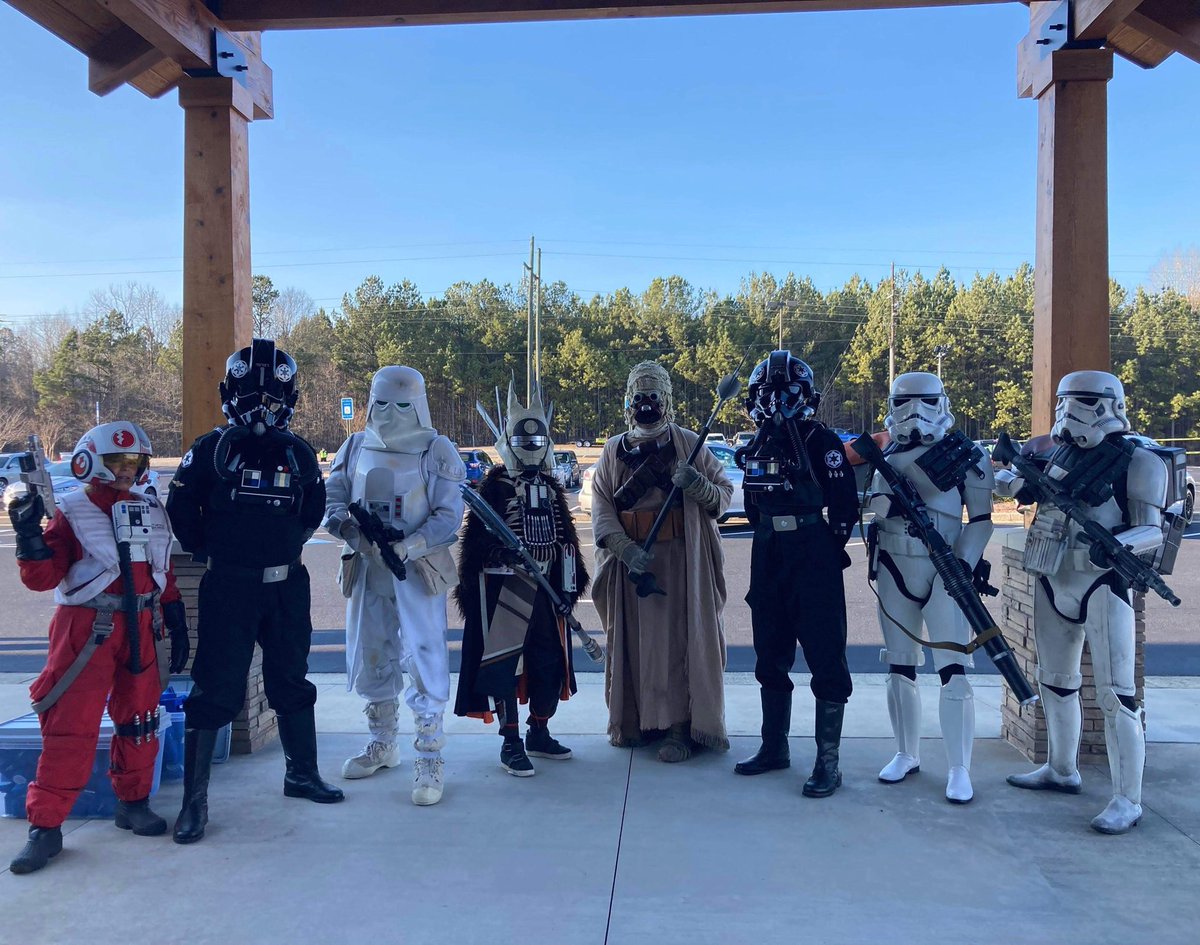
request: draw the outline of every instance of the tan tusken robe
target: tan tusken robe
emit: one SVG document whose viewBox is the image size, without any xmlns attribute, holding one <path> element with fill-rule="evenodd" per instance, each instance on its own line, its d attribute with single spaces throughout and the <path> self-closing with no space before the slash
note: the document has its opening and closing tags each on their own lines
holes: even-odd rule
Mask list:
<svg viewBox="0 0 1200 945">
<path fill-rule="evenodd" d="M 637 740 L 642 732 L 666 730 L 672 725 L 691 720 L 691 738 L 703 747 L 728 750 L 724 716 L 723 675 L 726 658 L 722 613 L 726 598 L 722 551 L 716 520 L 727 508 L 734 490 L 719 460 L 708 449 L 701 449 L 693 465 L 719 489 L 720 505 L 715 517 L 684 498 L 684 537 L 656 543 L 650 569 L 667 595 L 639 598 L 626 566 L 600 544 L 604 536 L 624 530 L 611 497 L 632 474 L 616 455 L 620 437 L 609 438 L 594 471 L 592 517 L 597 572 L 592 596 L 607 636 L 606 699 L 609 709 L 609 742 L 621 745 Z M 671 435 L 679 462 L 685 461 L 698 437 L 672 423 Z M 633 509 L 660 508 L 667 496 L 655 487 L 640 499 Z"/>
</svg>

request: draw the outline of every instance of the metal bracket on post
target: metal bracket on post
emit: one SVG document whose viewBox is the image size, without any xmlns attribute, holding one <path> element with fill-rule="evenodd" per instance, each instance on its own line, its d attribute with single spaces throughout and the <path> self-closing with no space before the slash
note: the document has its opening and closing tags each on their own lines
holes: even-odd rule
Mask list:
<svg viewBox="0 0 1200 945">
<path fill-rule="evenodd" d="M 1073 26 L 1071 10 L 1071 6 L 1068 0 L 1060 0 L 1043 22 L 1040 28 L 1038 36 L 1035 42 L 1043 59 L 1059 49 L 1063 48 L 1071 41 L 1073 34 Z"/>
<path fill-rule="evenodd" d="M 195 78 L 228 77 L 234 79 L 244 86 L 248 85 L 246 77 L 249 69 L 244 52 L 241 47 L 226 34 L 214 28 L 211 36 L 212 60 L 215 65 L 210 69 L 189 69 L 183 71 L 189 76 Z"/>
</svg>

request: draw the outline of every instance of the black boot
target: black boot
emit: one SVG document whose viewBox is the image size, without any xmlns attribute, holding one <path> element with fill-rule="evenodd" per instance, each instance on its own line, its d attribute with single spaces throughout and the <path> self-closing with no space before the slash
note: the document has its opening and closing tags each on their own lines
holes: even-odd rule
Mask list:
<svg viewBox="0 0 1200 945">
<path fill-rule="evenodd" d="M 208 820 L 208 807 L 207 796 L 212 760 L 217 734 L 217 730 L 205 729 L 186 729 L 184 749 L 184 795 L 181 809 L 174 826 L 173 838 L 176 843 L 187 844 L 195 842 L 203 838 Z"/>
<path fill-rule="evenodd" d="M 840 740 L 845 706 L 842 704 L 816 700 L 815 735 L 817 755 L 812 775 L 803 786 L 802 794 L 807 797 L 827 797 L 834 793 L 843 781 L 838 765 Z"/>
<path fill-rule="evenodd" d="M 504 737 L 500 758 L 502 767 L 510 774 L 517 777 L 530 777 L 535 774 L 535 770 L 526 752 L 521 739 L 517 737 Z"/>
<path fill-rule="evenodd" d="M 132 830 L 136 836 L 158 836 L 166 832 L 167 826 L 166 820 L 150 809 L 148 797 L 134 801 L 119 801 L 115 813 L 114 822 L 118 828 Z"/>
<path fill-rule="evenodd" d="M 531 718 L 524 744 L 527 755 L 558 760 L 564 760 L 572 758 L 572 751 L 560 743 L 550 734 L 546 719 L 536 723 Z"/>
<path fill-rule="evenodd" d="M 755 755 L 735 765 L 735 773 L 743 775 L 755 775 L 790 767 L 789 738 L 792 696 L 791 691 L 759 689 L 762 709 L 761 746 Z"/>
<path fill-rule="evenodd" d="M 303 798 L 319 803 L 335 803 L 344 800 L 344 793 L 339 789 L 323 781 L 318 770 L 314 709 L 311 707 L 286 716 L 278 716 L 279 733 L 285 756 L 286 770 L 284 782 L 284 796 Z"/>
<path fill-rule="evenodd" d="M 39 870 L 46 866 L 49 860 L 62 851 L 62 835 L 60 827 L 44 828 L 30 826 L 28 833 L 28 840 L 21 852 L 10 862 L 10 871 L 15 874 L 25 874 Z"/>
</svg>

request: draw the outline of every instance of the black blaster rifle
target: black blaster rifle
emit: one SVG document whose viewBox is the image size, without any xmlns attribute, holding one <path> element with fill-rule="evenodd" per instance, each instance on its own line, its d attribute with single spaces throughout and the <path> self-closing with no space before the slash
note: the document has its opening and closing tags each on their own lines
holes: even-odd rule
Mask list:
<svg viewBox="0 0 1200 945">
<path fill-rule="evenodd" d="M 1179 606 L 1181 600 L 1166 583 L 1155 569 L 1136 555 L 1106 528 L 1088 517 L 1086 504 L 1041 470 L 1027 457 L 1022 456 L 1006 432 L 1002 430 L 993 449 L 993 459 L 1016 469 L 1042 501 L 1051 504 L 1081 528 L 1078 537 L 1088 545 L 1098 546 L 1124 581 L 1140 592 L 1152 590 L 1173 606 Z"/>
<path fill-rule="evenodd" d="M 489 533 L 506 548 L 514 552 L 520 557 L 522 570 L 526 571 L 547 594 L 552 604 L 557 608 L 562 605 L 562 598 L 546 578 L 538 564 L 518 537 L 486 500 L 467 484 L 463 483 L 460 488 L 465 502 L 480 520 Z M 595 662 L 603 664 L 605 657 L 603 649 L 587 632 L 573 615 L 569 614 L 564 617 L 568 626 L 574 631 L 587 655 Z"/>
<path fill-rule="evenodd" d="M 406 580 L 407 568 L 392 547 L 392 543 L 401 540 L 405 537 L 403 532 L 390 526 L 385 525 L 376 513 L 367 509 L 358 501 L 348 504 L 348 510 L 356 521 L 363 536 L 378 549 L 382 561 L 398 581 Z"/>
<path fill-rule="evenodd" d="M 1014 656 L 1001 632 L 974 587 L 972 574 L 956 556 L 953 550 L 937 529 L 924 502 L 915 488 L 888 463 L 878 446 L 869 434 L 863 434 L 852 444 L 855 451 L 877 470 L 891 489 L 891 500 L 906 521 L 908 532 L 923 543 L 946 591 L 962 611 L 976 637 L 973 648 L 982 646 L 1021 704 L 1028 706 L 1039 698 L 1017 664 Z"/>
<path fill-rule="evenodd" d="M 46 459 L 40 438 L 35 434 L 27 437 L 27 450 L 18 456 L 19 476 L 21 481 L 27 485 L 31 493 L 41 495 L 46 509 L 46 516 L 52 516 L 54 511 L 53 489 L 52 480 L 46 469 Z"/>
</svg>

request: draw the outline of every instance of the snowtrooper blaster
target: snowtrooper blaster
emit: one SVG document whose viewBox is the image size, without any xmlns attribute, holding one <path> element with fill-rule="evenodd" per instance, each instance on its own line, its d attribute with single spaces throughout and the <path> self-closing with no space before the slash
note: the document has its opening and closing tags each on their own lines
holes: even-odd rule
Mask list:
<svg viewBox="0 0 1200 945">
<path fill-rule="evenodd" d="M 397 580 L 404 581 L 407 577 L 407 568 L 392 547 L 392 543 L 401 540 L 405 537 L 403 532 L 384 524 L 376 512 L 370 511 L 358 502 L 351 502 L 347 509 L 356 521 L 363 536 L 378 549 L 381 560 Z"/>
<path fill-rule="evenodd" d="M 852 445 L 856 452 L 878 471 L 890 488 L 892 503 L 906 521 L 908 532 L 923 543 L 946 591 L 964 614 L 977 639 L 964 650 L 970 652 L 979 647 L 983 648 L 1022 705 L 1032 704 L 1039 698 L 1017 664 L 1014 656 L 1001 632 L 974 587 L 972 574 L 937 530 L 924 502 L 915 488 L 889 464 L 873 438 L 864 432 Z"/>
<path fill-rule="evenodd" d="M 30 492 L 41 495 L 47 511 L 48 516 L 53 514 L 54 505 L 52 480 L 46 469 L 46 459 L 39 435 L 29 435 L 27 442 L 27 450 L 18 456 L 19 474 L 20 480 L 28 486 Z"/>
<path fill-rule="evenodd" d="M 1088 517 L 1086 513 L 1087 505 L 1037 467 L 1030 459 L 1021 455 L 1006 432 L 1002 430 L 993 449 L 993 460 L 1007 465 L 1011 465 L 1042 500 L 1051 504 L 1081 528 L 1078 538 L 1087 544 L 1100 549 L 1122 579 L 1139 592 L 1153 591 L 1174 606 L 1179 606 L 1181 601 L 1152 566 L 1137 556 L 1106 528 Z"/>
<path fill-rule="evenodd" d="M 522 570 L 528 573 L 547 594 L 552 604 L 559 609 L 562 605 L 562 598 L 545 577 L 541 568 L 518 537 L 508 526 L 490 504 L 467 483 L 463 483 L 460 487 L 466 505 L 473 511 L 490 534 L 506 548 L 516 553 L 520 557 Z M 567 614 L 564 618 L 568 626 L 574 631 L 587 655 L 595 662 L 603 664 L 605 657 L 603 649 L 592 638 L 573 615 Z"/>
</svg>

